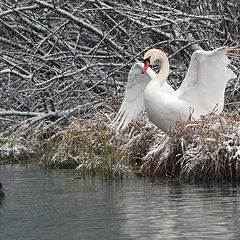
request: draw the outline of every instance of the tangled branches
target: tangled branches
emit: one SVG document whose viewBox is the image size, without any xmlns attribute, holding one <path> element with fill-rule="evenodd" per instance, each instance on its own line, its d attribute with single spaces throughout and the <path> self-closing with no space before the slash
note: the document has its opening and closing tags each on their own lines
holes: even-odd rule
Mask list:
<svg viewBox="0 0 240 240">
<path fill-rule="evenodd" d="M 145 0 L 139 1 L 125 0 L 121 1 L 99 0 L 72 1 L 52 0 L 47 1 L 35 0 L 23 0 L 21 1 L 0 1 L 0 77 L 0 116 L 1 124 L 11 125 L 19 122 L 19 120 L 28 119 L 28 124 L 33 124 L 46 119 L 53 121 L 60 118 L 66 120 L 69 115 L 85 116 L 88 111 L 94 107 L 111 102 L 116 103 L 125 83 L 129 69 L 133 62 L 142 58 L 142 53 L 152 47 L 164 49 L 168 55 L 172 66 L 169 81 L 174 87 L 178 86 L 184 75 L 192 52 L 199 47 L 207 50 L 224 45 L 239 45 L 239 0 L 226 1 L 204 0 L 198 2 L 192 1 L 149 1 Z M 234 100 L 240 99 L 234 95 Z"/>
</svg>

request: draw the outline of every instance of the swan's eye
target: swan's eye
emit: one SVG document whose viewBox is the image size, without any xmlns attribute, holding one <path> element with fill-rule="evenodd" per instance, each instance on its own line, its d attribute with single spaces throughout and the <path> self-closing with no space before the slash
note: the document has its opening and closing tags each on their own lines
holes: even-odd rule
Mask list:
<svg viewBox="0 0 240 240">
<path fill-rule="evenodd" d="M 149 57 L 144 59 L 144 65 L 146 66 L 148 62 L 150 65 L 150 60 L 151 56 L 149 56 Z"/>
</svg>

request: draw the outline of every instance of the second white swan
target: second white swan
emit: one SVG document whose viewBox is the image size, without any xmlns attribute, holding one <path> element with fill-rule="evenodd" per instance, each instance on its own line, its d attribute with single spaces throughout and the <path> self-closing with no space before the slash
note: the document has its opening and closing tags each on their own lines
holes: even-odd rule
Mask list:
<svg viewBox="0 0 240 240">
<path fill-rule="evenodd" d="M 224 94 L 227 81 L 236 77 L 232 70 L 228 68 L 228 58 L 226 54 L 229 48 L 223 47 L 210 51 L 198 50 L 193 53 L 187 73 L 180 87 L 175 91 L 166 82 L 169 72 L 169 62 L 167 57 L 161 50 L 155 49 L 148 50 L 144 56 L 144 63 L 137 63 L 133 65 L 129 73 L 124 99 L 117 115 L 113 122 L 113 125 L 118 125 L 118 129 L 123 130 L 131 121 L 135 119 L 142 110 L 146 109 L 147 115 L 152 122 L 163 131 L 167 130 L 171 124 L 178 120 L 187 121 L 190 116 L 194 119 L 199 119 L 201 115 L 208 114 L 214 110 L 218 114 L 222 112 L 224 104 Z M 148 66 L 157 60 L 160 60 L 161 71 L 157 74 Z"/>
</svg>

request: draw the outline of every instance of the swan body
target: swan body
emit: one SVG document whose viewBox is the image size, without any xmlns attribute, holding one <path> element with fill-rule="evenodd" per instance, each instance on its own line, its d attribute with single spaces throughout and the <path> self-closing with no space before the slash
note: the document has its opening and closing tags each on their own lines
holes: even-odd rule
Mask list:
<svg viewBox="0 0 240 240">
<path fill-rule="evenodd" d="M 163 131 L 167 130 L 171 124 L 178 120 L 186 121 L 190 118 L 199 119 L 201 115 L 205 115 L 213 111 L 218 114 L 222 112 L 224 104 L 224 94 L 227 81 L 237 76 L 228 67 L 228 57 L 226 56 L 227 50 L 226 46 L 212 51 L 197 50 L 193 53 L 187 73 L 180 87 L 176 91 L 166 82 L 169 72 L 169 64 L 167 56 L 161 50 L 155 49 L 151 49 L 144 54 L 145 63 L 135 63 L 130 70 L 128 77 L 128 81 L 125 92 L 125 96 L 119 111 L 116 117 L 113 121 L 113 125 L 118 125 L 118 129 L 123 130 L 131 121 L 135 119 L 140 112 L 145 109 L 150 120 Z M 147 66 L 157 60 L 160 60 L 161 71 L 157 74 Z"/>
</svg>

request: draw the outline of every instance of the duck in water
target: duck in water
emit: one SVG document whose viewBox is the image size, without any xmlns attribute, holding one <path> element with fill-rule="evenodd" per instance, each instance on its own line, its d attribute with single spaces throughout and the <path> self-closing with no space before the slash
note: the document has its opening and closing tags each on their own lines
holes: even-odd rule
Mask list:
<svg viewBox="0 0 240 240">
<path fill-rule="evenodd" d="M 0 184 L 0 198 L 4 198 L 4 194 L 5 195 L 3 191 L 1 190 L 8 191 L 8 189 L 2 186 L 2 183 L 0 183 Z"/>
</svg>

